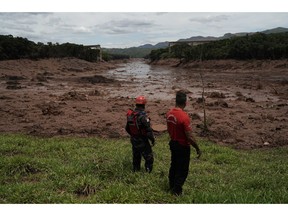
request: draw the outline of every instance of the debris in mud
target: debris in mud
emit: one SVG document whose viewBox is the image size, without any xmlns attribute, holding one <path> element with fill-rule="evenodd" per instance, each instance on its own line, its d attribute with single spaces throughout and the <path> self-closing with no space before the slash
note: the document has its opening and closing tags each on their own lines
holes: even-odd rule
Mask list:
<svg viewBox="0 0 288 216">
<path fill-rule="evenodd" d="M 107 78 L 103 76 L 99 75 L 95 75 L 91 77 L 82 77 L 81 76 L 80 81 L 85 82 L 92 83 L 90 84 L 103 83 L 110 83 L 115 82 L 115 80 Z"/>
<path fill-rule="evenodd" d="M 116 139 L 121 137 L 121 134 L 120 133 L 115 131 L 115 130 L 111 131 L 110 132 L 108 135 L 109 138 L 116 138 Z"/>
<path fill-rule="evenodd" d="M 244 100 L 247 102 L 255 102 L 255 100 L 253 98 L 249 97 Z"/>
<path fill-rule="evenodd" d="M 83 72 L 86 71 L 82 68 L 65 68 L 67 71 L 72 72 Z"/>
<path fill-rule="evenodd" d="M 228 103 L 226 101 L 222 100 L 219 100 L 205 104 L 208 106 L 212 107 L 216 106 L 226 108 L 228 108 Z"/>
<path fill-rule="evenodd" d="M 43 74 L 39 73 L 38 75 L 37 73 L 36 79 L 37 81 L 42 82 L 47 82 L 48 81 L 46 76 Z"/>
<path fill-rule="evenodd" d="M 8 97 L 10 96 L 2 95 L 4 96 L 0 96 L 0 100 L 9 100 L 14 98 L 12 97 Z"/>
<path fill-rule="evenodd" d="M 209 134 L 210 138 L 216 138 L 218 140 L 222 141 L 228 139 L 232 137 L 232 135 L 229 129 L 228 127 L 227 129 L 227 126 L 219 126 L 214 129 L 209 131 Z"/>
<path fill-rule="evenodd" d="M 88 94 L 90 96 L 101 96 L 102 95 L 100 91 L 95 89 L 95 90 L 90 91 Z"/>
<path fill-rule="evenodd" d="M 76 91 L 71 91 L 69 92 L 68 92 L 62 95 L 62 97 L 61 95 L 59 99 L 63 101 L 68 100 L 81 100 L 83 101 L 88 100 L 88 95 L 83 93 L 80 93 Z"/>
<path fill-rule="evenodd" d="M 274 67 L 276 68 L 288 68 L 288 64 L 286 63 L 281 63 L 283 64 L 279 64 Z"/>
<path fill-rule="evenodd" d="M 192 114 L 189 113 L 190 118 L 193 120 L 201 120 L 201 116 L 197 113 L 190 113 Z"/>
<path fill-rule="evenodd" d="M 256 100 L 250 97 L 246 97 L 243 95 L 240 96 L 237 96 L 239 97 L 235 100 L 240 101 L 250 102 L 254 103 L 255 101 Z"/>
<path fill-rule="evenodd" d="M 27 79 L 26 78 L 22 76 L 10 75 L 5 75 L 1 77 L 0 76 L 0 80 L 6 80 L 6 89 L 14 90 L 17 89 L 21 89 L 22 87 L 21 85 L 20 87 L 20 82 L 18 81 L 23 80 Z"/>
<path fill-rule="evenodd" d="M 25 80 L 26 78 L 22 76 L 10 75 L 5 75 L 1 77 L 0 80 L 7 80 L 14 81 Z"/>
<path fill-rule="evenodd" d="M 116 72 L 121 72 L 119 73 L 123 72 L 126 72 L 126 70 L 124 69 L 122 70 L 116 70 Z"/>
<path fill-rule="evenodd" d="M 80 132 L 80 133 L 89 134 L 87 135 L 96 134 L 101 134 L 101 131 L 97 130 L 99 129 L 91 128 L 83 128 L 85 129 L 81 129 Z"/>
<path fill-rule="evenodd" d="M 196 103 L 201 104 L 205 101 L 205 98 L 200 97 L 196 99 Z"/>
<path fill-rule="evenodd" d="M 275 139 L 274 145 L 277 146 L 281 146 L 288 145 L 288 141 L 287 137 L 279 136 L 278 135 Z"/>
<path fill-rule="evenodd" d="M 19 89 L 23 88 L 21 87 L 19 82 L 16 80 L 11 80 L 13 81 L 7 81 L 6 83 L 7 85 L 6 89 L 9 89 L 14 90 L 12 89 L 16 90 L 14 89 Z"/>
<path fill-rule="evenodd" d="M 69 128 L 63 127 L 62 127 L 58 129 L 57 132 L 58 134 L 63 135 L 68 135 L 75 132 L 74 131 L 74 130 Z"/>
<path fill-rule="evenodd" d="M 77 112 L 84 113 L 90 113 L 91 111 L 91 109 L 86 107 L 87 108 L 76 109 Z"/>
<path fill-rule="evenodd" d="M 50 101 L 52 102 L 48 102 L 38 105 L 38 107 L 42 110 L 42 114 L 45 115 L 59 115 L 64 113 L 65 112 L 61 111 L 60 106 L 57 102 Z"/>
<path fill-rule="evenodd" d="M 226 98 L 224 94 L 221 92 L 217 92 L 216 91 L 208 93 L 208 97 L 211 98 Z"/>
<path fill-rule="evenodd" d="M 24 127 L 28 130 L 28 134 L 34 135 L 33 134 L 39 135 L 40 134 L 41 134 L 44 129 L 40 124 L 33 124 L 32 126 L 28 126 Z"/>
<path fill-rule="evenodd" d="M 288 79 L 283 78 L 280 82 L 281 85 L 288 85 Z"/>
</svg>

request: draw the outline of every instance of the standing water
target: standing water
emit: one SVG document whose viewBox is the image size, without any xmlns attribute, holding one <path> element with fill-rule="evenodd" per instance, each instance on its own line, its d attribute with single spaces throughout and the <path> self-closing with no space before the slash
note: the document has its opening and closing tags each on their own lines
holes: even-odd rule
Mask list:
<svg viewBox="0 0 288 216">
<path fill-rule="evenodd" d="M 152 66 L 148 64 L 143 60 L 136 60 L 124 64 L 118 68 L 111 70 L 102 75 L 108 78 L 112 78 L 120 82 L 118 87 L 112 87 L 107 89 L 109 92 L 111 97 L 117 97 L 121 96 L 123 97 L 134 98 L 140 95 L 145 95 L 150 99 L 154 99 L 169 100 L 175 97 L 175 89 L 179 89 L 182 85 L 187 87 L 189 80 L 182 78 L 181 74 L 187 73 L 187 71 L 177 71 L 173 68 L 166 67 L 160 66 Z M 199 91 L 201 89 L 197 88 Z M 181 86 L 179 85 L 181 82 Z"/>
</svg>

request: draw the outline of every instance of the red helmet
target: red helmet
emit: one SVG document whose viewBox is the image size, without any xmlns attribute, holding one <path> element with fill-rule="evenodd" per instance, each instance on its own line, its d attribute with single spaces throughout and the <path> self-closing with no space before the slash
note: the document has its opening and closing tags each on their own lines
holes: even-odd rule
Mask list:
<svg viewBox="0 0 288 216">
<path fill-rule="evenodd" d="M 147 102 L 146 98 L 143 96 L 138 96 L 135 101 L 136 104 L 141 104 L 145 105 Z"/>
</svg>

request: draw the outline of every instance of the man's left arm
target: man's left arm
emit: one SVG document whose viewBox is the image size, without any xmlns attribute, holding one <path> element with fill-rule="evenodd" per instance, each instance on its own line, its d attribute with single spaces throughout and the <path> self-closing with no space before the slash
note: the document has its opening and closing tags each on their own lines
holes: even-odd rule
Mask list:
<svg viewBox="0 0 288 216">
<path fill-rule="evenodd" d="M 199 158 L 200 158 L 201 154 L 202 154 L 200 149 L 192 132 L 192 129 L 190 119 L 188 115 L 187 114 L 186 120 L 184 122 L 184 126 L 185 134 L 189 143 L 194 147 L 198 156 L 196 157 Z"/>
<path fill-rule="evenodd" d="M 185 131 L 185 133 L 189 143 L 195 148 L 197 154 L 197 158 L 201 158 L 200 157 L 202 153 L 199 147 L 193 134 L 192 135 L 192 130 L 188 130 L 190 131 Z"/>
</svg>

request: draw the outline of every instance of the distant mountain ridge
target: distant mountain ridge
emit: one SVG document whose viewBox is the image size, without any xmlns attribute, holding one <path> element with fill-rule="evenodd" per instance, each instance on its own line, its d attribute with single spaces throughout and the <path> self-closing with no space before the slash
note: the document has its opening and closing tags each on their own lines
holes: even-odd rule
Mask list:
<svg viewBox="0 0 288 216">
<path fill-rule="evenodd" d="M 169 43 L 167 40 L 166 42 L 162 42 L 155 44 L 157 45 L 148 44 L 142 45 L 136 48 L 152 48 L 156 49 L 161 48 L 168 47 Z"/>
<path fill-rule="evenodd" d="M 278 28 L 274 28 L 269 30 L 262 31 L 262 33 L 268 34 L 275 33 L 279 33 L 288 32 L 288 28 L 280 27 L 276 27 Z"/>
<path fill-rule="evenodd" d="M 220 37 L 206 36 L 208 37 L 198 36 L 193 36 L 189 38 L 176 40 L 179 41 L 210 41 L 217 40 L 226 39 L 237 36 L 244 36 L 248 34 L 249 35 L 257 33 L 258 32 L 240 32 L 238 33 L 227 33 Z M 144 48 L 155 49 L 164 48 L 168 47 L 169 43 L 167 40 L 166 42 L 162 42 L 155 44 L 157 45 L 148 44 L 142 45 L 136 48 Z M 277 33 L 288 32 L 288 28 L 281 27 L 277 27 L 277 28 L 270 29 L 263 31 L 261 31 L 261 33 L 268 34 Z"/>
</svg>

